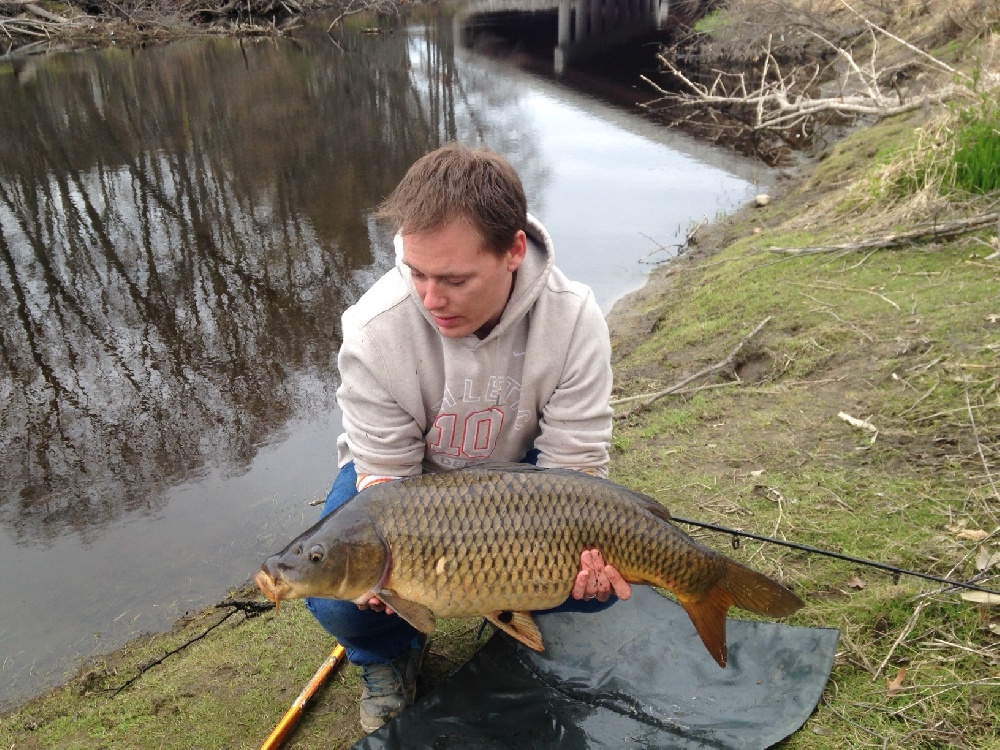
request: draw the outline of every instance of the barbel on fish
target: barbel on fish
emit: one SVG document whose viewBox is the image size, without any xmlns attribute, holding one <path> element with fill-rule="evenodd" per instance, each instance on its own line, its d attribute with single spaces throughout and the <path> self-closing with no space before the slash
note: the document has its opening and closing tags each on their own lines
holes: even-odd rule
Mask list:
<svg viewBox="0 0 1000 750">
<path fill-rule="evenodd" d="M 582 550 L 594 548 L 632 584 L 652 585 L 669 590 L 688 614 L 707 649 L 718 664 L 725 667 L 727 656 L 725 626 L 728 607 L 734 606 L 769 617 L 785 617 L 804 603 L 784 586 L 694 541 L 672 523 L 669 512 L 653 499 L 612 482 L 572 470 L 542 469 L 527 464 L 485 464 L 459 470 L 427 474 L 371 486 L 304 532 L 280 552 L 268 558 L 254 579 L 264 594 L 276 604 L 287 598 L 324 597 L 363 603 L 375 596 L 421 632 L 432 632 L 437 617 L 482 616 L 530 648 L 543 650 L 542 639 L 530 613 L 555 607 L 570 597 Z"/>
</svg>

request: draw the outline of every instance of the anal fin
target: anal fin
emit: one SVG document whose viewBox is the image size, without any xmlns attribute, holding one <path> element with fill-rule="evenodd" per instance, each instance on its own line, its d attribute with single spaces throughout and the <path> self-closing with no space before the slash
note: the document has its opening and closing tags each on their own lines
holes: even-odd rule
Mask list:
<svg viewBox="0 0 1000 750">
<path fill-rule="evenodd" d="M 544 647 L 541 634 L 530 613 L 526 611 L 498 611 L 485 615 L 486 619 L 499 629 L 506 633 L 528 647 L 536 651 L 543 651 Z"/>
<path fill-rule="evenodd" d="M 377 598 L 393 610 L 403 619 L 422 633 L 429 634 L 436 628 L 436 618 L 433 612 L 424 605 L 398 597 L 393 591 L 383 589 L 375 594 Z"/>
</svg>

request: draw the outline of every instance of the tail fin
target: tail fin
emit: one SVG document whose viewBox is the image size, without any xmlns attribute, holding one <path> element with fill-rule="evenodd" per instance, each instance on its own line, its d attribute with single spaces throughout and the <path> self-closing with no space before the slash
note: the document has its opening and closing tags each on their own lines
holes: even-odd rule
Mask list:
<svg viewBox="0 0 1000 750">
<path fill-rule="evenodd" d="M 726 617 L 729 606 L 735 606 L 762 615 L 772 617 L 784 617 L 798 610 L 803 604 L 801 599 L 783 586 L 759 573 L 725 558 L 725 570 L 723 576 L 698 600 L 678 600 L 689 616 L 705 646 L 720 667 L 725 667 L 727 660 L 726 631 Z"/>
<path fill-rule="evenodd" d="M 767 577 L 726 557 L 726 572 L 719 583 L 730 593 L 733 605 L 754 613 L 775 618 L 785 617 L 800 609 L 804 603 L 799 597 L 783 586 Z"/>
</svg>

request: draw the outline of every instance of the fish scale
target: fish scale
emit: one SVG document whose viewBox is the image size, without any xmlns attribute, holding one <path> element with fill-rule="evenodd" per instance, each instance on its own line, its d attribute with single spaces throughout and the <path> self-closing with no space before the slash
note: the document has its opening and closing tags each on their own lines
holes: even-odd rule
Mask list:
<svg viewBox="0 0 1000 750">
<path fill-rule="evenodd" d="M 713 564 L 716 552 L 697 545 L 698 565 L 689 564 L 683 555 L 693 543 L 689 537 L 638 508 L 623 514 L 618 499 L 622 488 L 579 473 L 531 472 L 510 476 L 510 472 L 485 470 L 475 473 L 451 472 L 448 482 L 437 482 L 438 475 L 429 475 L 403 483 L 386 483 L 375 487 L 381 497 L 372 499 L 372 514 L 391 549 L 407 549 L 409 553 L 395 560 L 387 586 L 406 599 L 420 592 L 421 600 L 439 616 L 460 616 L 479 613 L 487 600 L 500 608 L 548 609 L 567 599 L 577 572 L 580 550 L 599 547 L 607 563 L 616 567 L 627 578 L 643 577 L 641 571 L 669 568 L 683 573 L 673 578 L 678 595 L 705 589 L 722 574 L 722 564 Z M 421 518 L 415 533 L 411 517 Z M 444 572 L 438 572 L 440 560 L 445 559 Z"/>
<path fill-rule="evenodd" d="M 653 499 L 612 482 L 572 470 L 546 470 L 521 464 L 478 466 L 373 485 L 298 537 L 279 553 L 266 560 L 255 580 L 272 601 L 303 596 L 330 597 L 363 603 L 376 596 L 423 632 L 433 631 L 435 618 L 481 615 L 532 648 L 542 649 L 541 637 L 529 613 L 558 606 L 570 596 L 584 550 L 596 548 L 627 582 L 667 588 L 686 610 L 705 645 L 720 666 L 726 664 L 725 619 L 730 605 L 771 617 L 783 617 L 803 606 L 800 599 L 780 584 L 694 541 L 671 522 L 668 511 Z"/>
</svg>

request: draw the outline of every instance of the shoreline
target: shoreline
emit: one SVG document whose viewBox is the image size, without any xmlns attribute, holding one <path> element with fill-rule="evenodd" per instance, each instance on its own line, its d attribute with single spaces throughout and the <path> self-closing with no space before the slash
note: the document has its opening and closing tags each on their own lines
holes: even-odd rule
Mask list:
<svg viewBox="0 0 1000 750">
<path fill-rule="evenodd" d="M 192 37 L 219 35 L 246 38 L 284 35 L 296 29 L 308 18 L 315 18 L 336 8 L 338 4 L 329 0 L 309 0 L 305 2 L 273 3 L 263 0 L 253 0 L 240 4 L 218 2 L 198 4 L 180 2 L 173 10 L 153 5 L 118 5 L 100 0 L 89 4 L 68 0 L 53 9 L 47 9 L 35 2 L 18 3 L 21 13 L 17 16 L 0 16 L 0 28 L 7 36 L 8 47 L 0 59 L 12 58 L 51 51 L 52 44 L 69 50 L 113 46 L 125 47 L 170 42 Z M 372 7 L 381 7 L 377 1 Z"/>
</svg>

